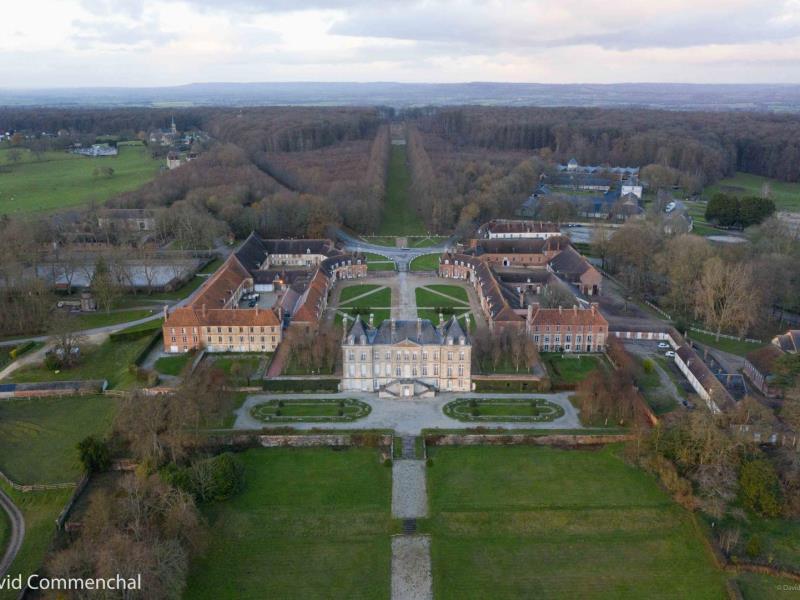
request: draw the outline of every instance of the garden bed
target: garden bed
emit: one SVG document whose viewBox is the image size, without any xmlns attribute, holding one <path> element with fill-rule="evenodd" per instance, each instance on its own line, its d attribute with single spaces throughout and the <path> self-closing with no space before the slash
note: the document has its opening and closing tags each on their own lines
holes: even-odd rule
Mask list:
<svg viewBox="0 0 800 600">
<path fill-rule="evenodd" d="M 447 404 L 443 408 L 444 414 L 459 421 L 476 422 L 550 422 L 563 416 L 565 412 L 561 406 L 542 398 L 521 399 L 517 398 L 492 398 L 488 399 L 458 399 Z"/>
<path fill-rule="evenodd" d="M 256 405 L 250 409 L 251 417 L 266 423 L 321 422 L 351 422 L 367 416 L 371 411 L 371 407 L 366 403 L 353 399 L 304 399 L 302 400 L 270 400 Z"/>
</svg>

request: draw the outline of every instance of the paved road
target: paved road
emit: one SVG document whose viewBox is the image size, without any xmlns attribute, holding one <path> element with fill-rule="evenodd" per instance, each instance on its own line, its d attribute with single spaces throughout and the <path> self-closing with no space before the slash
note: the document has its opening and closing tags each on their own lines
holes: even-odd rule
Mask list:
<svg viewBox="0 0 800 600">
<path fill-rule="evenodd" d="M 5 576 L 18 553 L 23 543 L 25 532 L 25 525 L 23 516 L 21 512 L 6 494 L 0 489 L 0 507 L 8 514 L 11 530 L 8 545 L 4 553 L 0 559 L 0 577 Z"/>
<path fill-rule="evenodd" d="M 413 258 L 428 254 L 440 254 L 451 248 L 455 242 L 455 237 L 450 238 L 446 242 L 432 246 L 407 248 L 398 248 L 385 246 L 369 243 L 353 236 L 341 230 L 337 230 L 337 237 L 342 243 L 345 250 L 353 252 L 368 252 L 382 255 L 396 262 L 399 271 L 407 271 L 409 264 Z"/>
<path fill-rule="evenodd" d="M 306 430 L 323 427 L 327 429 L 392 429 L 399 435 L 420 435 L 423 428 L 436 428 L 445 429 L 479 427 L 501 427 L 507 429 L 583 429 L 577 411 L 567 399 L 571 393 L 539 394 L 534 395 L 561 405 L 566 415 L 551 422 L 517 423 L 492 422 L 466 423 L 450 418 L 443 413 L 442 408 L 448 402 L 457 398 L 530 398 L 532 394 L 502 394 L 446 393 L 427 399 L 419 398 L 400 400 L 378 398 L 376 394 L 357 392 L 341 392 L 329 394 L 257 394 L 248 397 L 241 408 L 237 410 L 234 428 L 248 430 L 279 427 L 286 427 L 285 423 L 268 425 L 252 417 L 249 412 L 252 407 L 266 400 L 283 399 L 326 398 L 356 398 L 370 405 L 373 409 L 368 416 L 355 422 L 337 423 L 294 423 L 289 426 L 299 430 Z"/>
</svg>

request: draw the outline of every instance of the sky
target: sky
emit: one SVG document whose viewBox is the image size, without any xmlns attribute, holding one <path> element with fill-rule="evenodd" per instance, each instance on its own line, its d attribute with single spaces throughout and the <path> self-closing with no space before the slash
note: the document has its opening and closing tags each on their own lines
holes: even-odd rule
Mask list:
<svg viewBox="0 0 800 600">
<path fill-rule="evenodd" d="M 160 86 L 202 82 L 339 81 L 457 82 L 486 81 L 564 83 L 667 82 L 712 83 L 800 83 L 800 0 L 438 0 L 62 0 L 1 1 L 0 6 L 0 88 L 115 86 Z"/>
</svg>

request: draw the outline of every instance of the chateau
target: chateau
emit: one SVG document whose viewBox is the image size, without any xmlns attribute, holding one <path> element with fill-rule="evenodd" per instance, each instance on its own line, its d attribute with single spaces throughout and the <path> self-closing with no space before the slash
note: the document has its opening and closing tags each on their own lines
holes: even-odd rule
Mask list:
<svg viewBox="0 0 800 600">
<path fill-rule="evenodd" d="M 429 397 L 440 391 L 471 391 L 471 343 L 468 336 L 454 316 L 448 321 L 435 326 L 427 319 L 405 320 L 386 319 L 376 328 L 358 318 L 348 332 L 346 320 L 344 326 L 346 332 L 342 343 L 343 359 L 343 374 L 341 386 L 342 391 L 377 391 L 381 397 Z"/>
</svg>

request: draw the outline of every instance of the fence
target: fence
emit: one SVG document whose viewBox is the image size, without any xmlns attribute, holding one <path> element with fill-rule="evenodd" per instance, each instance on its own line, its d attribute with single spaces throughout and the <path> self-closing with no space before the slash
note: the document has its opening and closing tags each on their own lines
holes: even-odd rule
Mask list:
<svg viewBox="0 0 800 600">
<path fill-rule="evenodd" d="M 4 472 L 0 471 L 0 479 L 1 479 L 14 490 L 25 493 L 32 492 L 54 490 L 75 488 L 78 484 L 70 482 L 51 484 L 19 484 L 8 477 Z"/>
</svg>

